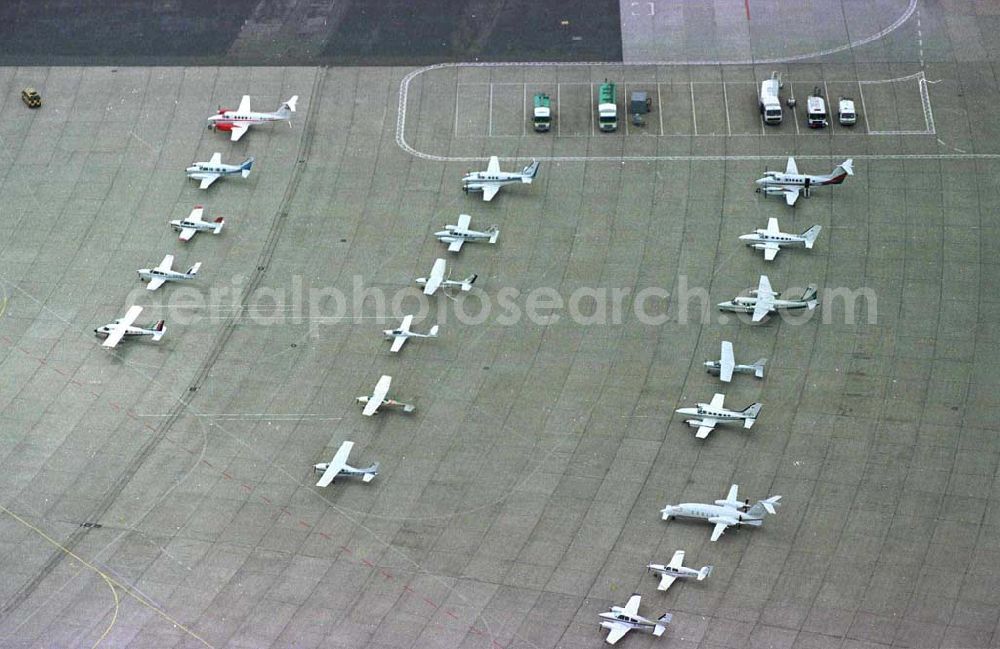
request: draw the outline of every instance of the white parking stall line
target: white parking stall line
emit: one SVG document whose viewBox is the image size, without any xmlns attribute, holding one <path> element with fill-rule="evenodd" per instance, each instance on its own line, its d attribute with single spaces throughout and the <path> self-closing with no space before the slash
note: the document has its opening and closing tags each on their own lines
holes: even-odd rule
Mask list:
<svg viewBox="0 0 1000 649">
<path fill-rule="evenodd" d="M 557 82 L 556 84 L 557 104 L 557 114 L 555 120 L 557 124 L 557 137 L 561 137 L 561 128 L 562 116 L 560 94 L 560 88 L 561 84 Z"/>
<path fill-rule="evenodd" d="M 624 109 L 623 111 L 622 120 L 624 124 L 624 132 L 627 137 L 629 134 L 629 121 L 628 86 L 626 82 L 622 82 L 622 86 L 623 92 L 622 96 Z"/>
<path fill-rule="evenodd" d="M 859 94 L 860 101 L 863 112 L 865 124 L 865 129 L 867 134 L 872 134 L 868 119 L 868 112 L 864 97 L 863 89 L 863 85 L 859 80 L 858 84 Z"/>
<path fill-rule="evenodd" d="M 591 135 L 592 137 L 596 135 L 595 129 L 594 116 L 595 111 L 594 100 L 594 85 L 592 81 L 589 85 L 590 89 L 589 95 L 590 97 L 590 106 L 591 128 Z"/>
<path fill-rule="evenodd" d="M 695 103 L 695 97 L 693 87 L 693 82 L 689 83 L 691 99 L 692 111 L 693 133 L 696 137 L 698 135 L 697 128 L 696 110 Z"/>
<path fill-rule="evenodd" d="M 723 80 L 722 85 L 724 99 L 724 103 L 726 115 L 727 131 L 727 135 L 732 135 L 730 115 L 729 113 L 728 96 L 726 88 L 726 82 Z"/>
<path fill-rule="evenodd" d="M 488 135 L 491 136 L 493 135 L 493 98 L 494 100 L 493 91 L 493 83 L 490 83 L 489 87 L 488 126 Z"/>
<path fill-rule="evenodd" d="M 460 90 L 462 83 L 458 82 L 456 87 L 455 98 L 454 119 L 454 123 L 453 138 L 459 138 L 458 132 L 459 116 L 459 104 Z"/>
<path fill-rule="evenodd" d="M 827 107 L 827 121 L 832 134 L 837 132 L 834 128 L 833 109 L 833 103 L 826 80 L 824 80 L 823 84 Z M 839 101 L 838 103 L 838 112 L 839 110 Z"/>
<path fill-rule="evenodd" d="M 663 116 L 662 103 L 662 96 L 661 85 L 658 81 L 656 84 L 657 88 L 657 102 L 659 122 L 660 131 L 659 134 L 661 137 L 664 136 Z"/>
<path fill-rule="evenodd" d="M 522 84 L 522 137 L 526 135 L 527 102 L 527 83 Z"/>
</svg>

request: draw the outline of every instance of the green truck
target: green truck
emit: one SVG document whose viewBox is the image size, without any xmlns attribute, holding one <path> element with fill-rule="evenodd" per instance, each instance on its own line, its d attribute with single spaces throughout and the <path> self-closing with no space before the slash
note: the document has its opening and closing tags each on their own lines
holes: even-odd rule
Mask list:
<svg viewBox="0 0 1000 649">
<path fill-rule="evenodd" d="M 614 83 L 606 81 L 599 88 L 598 114 L 600 130 L 606 132 L 614 132 L 617 128 L 617 116 L 616 87 Z"/>
<path fill-rule="evenodd" d="M 544 93 L 539 93 L 534 95 L 533 127 L 536 132 L 548 132 L 551 127 L 551 122 L 552 118 L 550 97 Z"/>
</svg>

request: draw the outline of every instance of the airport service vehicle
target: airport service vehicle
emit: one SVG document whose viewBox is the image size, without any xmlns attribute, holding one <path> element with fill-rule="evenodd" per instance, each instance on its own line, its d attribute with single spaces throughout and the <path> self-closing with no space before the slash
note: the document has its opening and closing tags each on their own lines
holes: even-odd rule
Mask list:
<svg viewBox="0 0 1000 649">
<path fill-rule="evenodd" d="M 810 128 L 824 128 L 829 124 L 828 119 L 826 103 L 819 87 L 814 87 L 813 92 L 807 99 L 807 123 Z"/>
<path fill-rule="evenodd" d="M 550 97 L 544 93 L 536 93 L 533 98 L 533 127 L 536 132 L 547 132 L 551 129 L 552 114 Z"/>
<path fill-rule="evenodd" d="M 849 97 L 840 97 L 838 101 L 838 120 L 841 125 L 846 126 L 851 126 L 857 123 L 857 114 L 854 100 Z"/>
<path fill-rule="evenodd" d="M 780 76 L 777 72 L 772 72 L 771 78 L 764 80 L 761 84 L 759 96 L 759 107 L 764 123 L 771 125 L 776 125 L 782 123 L 782 110 L 780 100 L 780 90 L 783 86 Z"/>
<path fill-rule="evenodd" d="M 30 108 L 40 108 L 42 104 L 42 100 L 37 90 L 31 86 L 23 89 L 21 93 L 22 101 Z"/>
<path fill-rule="evenodd" d="M 617 128 L 617 116 L 616 87 L 614 83 L 606 80 L 599 88 L 598 99 L 598 118 L 600 130 L 604 132 L 614 132 Z"/>
</svg>

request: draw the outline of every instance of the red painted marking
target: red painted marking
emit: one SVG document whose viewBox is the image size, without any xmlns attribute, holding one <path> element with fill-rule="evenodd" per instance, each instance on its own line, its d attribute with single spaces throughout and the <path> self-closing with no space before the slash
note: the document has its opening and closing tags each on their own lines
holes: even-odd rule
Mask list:
<svg viewBox="0 0 1000 649">
<path fill-rule="evenodd" d="M 746 17 L 749 22 L 751 18 L 750 15 L 750 11 L 749 0 L 745 0 L 745 7 Z"/>
<path fill-rule="evenodd" d="M 261 495 L 260 498 L 270 505 L 272 502 L 267 496 L 263 495 Z"/>
<path fill-rule="evenodd" d="M 437 604 L 425 596 L 422 596 L 423 601 L 424 601 L 431 606 L 435 608 L 438 608 Z"/>
<path fill-rule="evenodd" d="M 222 475 L 228 480 L 232 480 L 232 476 L 225 471 L 222 471 Z"/>
<path fill-rule="evenodd" d="M 374 564 L 366 558 L 361 558 L 361 562 L 368 567 L 374 567 Z"/>
<path fill-rule="evenodd" d="M 445 610 L 445 614 L 452 618 L 457 620 L 459 618 L 456 614 L 449 610 Z"/>
<path fill-rule="evenodd" d="M 332 540 L 332 537 L 328 534 L 324 532 L 320 531 L 319 534 L 320 535 L 327 540 Z"/>
<path fill-rule="evenodd" d="M 470 626 L 468 630 L 476 635 L 481 636 L 485 633 L 474 626 Z"/>
<path fill-rule="evenodd" d="M 299 525 L 304 528 L 308 529 L 310 526 L 308 523 L 300 519 L 298 522 Z"/>
<path fill-rule="evenodd" d="M 353 554 L 352 550 L 346 546 L 341 544 L 340 549 L 349 554 Z"/>
<path fill-rule="evenodd" d="M 393 580 L 394 578 L 391 574 L 386 571 L 386 570 L 382 569 L 380 572 L 385 579 L 389 580 Z"/>
<path fill-rule="evenodd" d="M 251 486 L 246 484 L 247 483 L 243 483 L 241 486 L 242 488 L 248 492 L 250 492 L 254 489 Z"/>
</svg>

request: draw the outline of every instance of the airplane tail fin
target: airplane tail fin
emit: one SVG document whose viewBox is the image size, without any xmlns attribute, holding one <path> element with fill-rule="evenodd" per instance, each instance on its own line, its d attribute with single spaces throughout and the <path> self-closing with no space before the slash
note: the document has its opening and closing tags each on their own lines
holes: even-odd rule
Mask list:
<svg viewBox="0 0 1000 649">
<path fill-rule="evenodd" d="M 212 234 L 219 234 L 223 228 L 225 221 L 223 217 L 219 217 L 215 219 L 215 227 Z"/>
<path fill-rule="evenodd" d="M 296 111 L 296 106 L 299 96 L 295 95 L 281 105 L 275 114 L 281 119 L 290 120 L 291 113 Z"/>
<path fill-rule="evenodd" d="M 249 175 L 253 165 L 256 159 L 252 156 L 245 161 L 240 165 L 241 173 L 243 178 L 247 178 Z"/>
<path fill-rule="evenodd" d="M 841 184 L 847 176 L 854 176 L 853 165 L 853 159 L 847 159 L 835 168 L 831 174 L 830 179 L 827 184 Z"/>
<path fill-rule="evenodd" d="M 701 581 L 710 576 L 713 570 L 713 566 L 709 565 L 701 568 L 698 573 L 697 580 Z"/>
<path fill-rule="evenodd" d="M 375 462 L 369 467 L 362 470 L 363 474 L 362 478 L 363 482 L 370 482 L 378 475 L 380 466 L 379 462 Z"/>
<path fill-rule="evenodd" d="M 533 159 L 531 164 L 525 167 L 522 171 L 522 183 L 530 184 L 537 174 L 540 163 L 538 161 Z"/>
<path fill-rule="evenodd" d="M 158 341 L 162 338 L 166 331 L 165 326 L 165 320 L 158 320 L 152 328 L 154 332 L 152 336 L 152 341 Z"/>
<path fill-rule="evenodd" d="M 472 286 L 478 278 L 478 274 L 474 274 L 462 281 L 461 290 L 466 292 L 471 290 Z"/>
<path fill-rule="evenodd" d="M 202 262 L 197 262 L 187 270 L 187 274 L 193 276 L 197 274 L 200 269 Z"/>
<path fill-rule="evenodd" d="M 776 514 L 776 507 L 779 503 L 781 496 L 775 496 L 759 501 L 747 511 L 748 516 L 762 517 L 765 513 L 773 515 Z"/>
<path fill-rule="evenodd" d="M 761 409 L 762 403 L 757 402 L 744 409 L 741 413 L 745 416 L 744 423 L 744 427 L 748 429 L 752 427 Z"/>
<path fill-rule="evenodd" d="M 499 228 L 495 224 L 486 231 L 490 233 L 489 244 L 495 244 L 499 236 L 500 232 Z"/>
<path fill-rule="evenodd" d="M 657 624 L 654 625 L 653 635 L 658 637 L 662 635 L 666 629 L 666 625 L 672 620 L 672 615 L 668 613 L 665 613 L 657 619 Z"/>
<path fill-rule="evenodd" d="M 820 225 L 815 225 L 800 235 L 805 239 L 805 246 L 807 249 L 811 249 L 822 228 Z"/>
<path fill-rule="evenodd" d="M 753 364 L 754 371 L 754 375 L 758 378 L 764 378 L 765 366 L 767 359 L 765 358 L 760 358 L 757 362 Z"/>
<path fill-rule="evenodd" d="M 437 337 L 439 329 L 439 325 L 435 325 L 430 328 L 430 329 L 428 333 L 428 337 Z"/>
<path fill-rule="evenodd" d="M 801 300 L 809 303 L 808 306 L 809 310 L 812 310 L 816 308 L 817 300 L 817 288 L 813 285 L 809 285 L 804 292 L 802 296 Z"/>
</svg>

